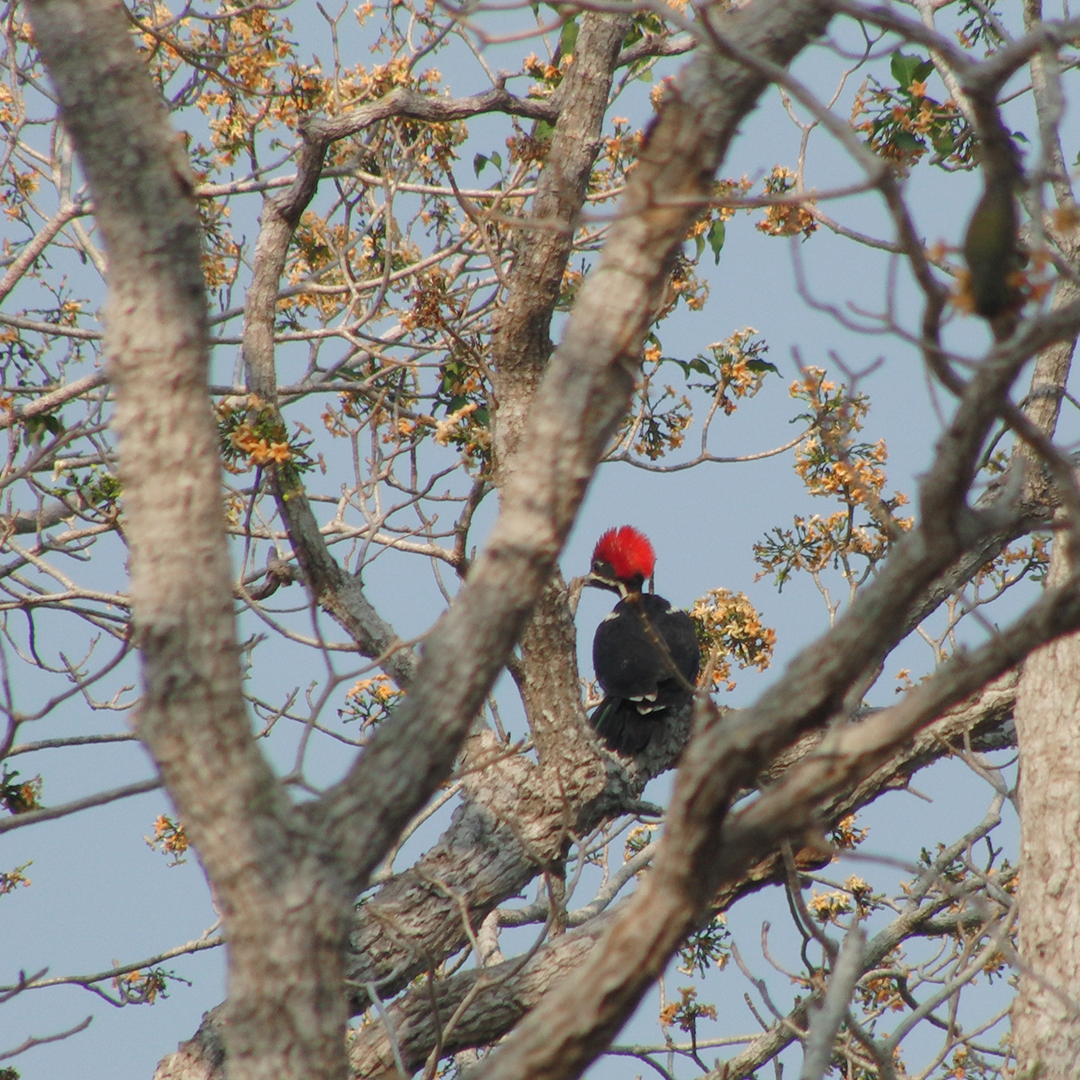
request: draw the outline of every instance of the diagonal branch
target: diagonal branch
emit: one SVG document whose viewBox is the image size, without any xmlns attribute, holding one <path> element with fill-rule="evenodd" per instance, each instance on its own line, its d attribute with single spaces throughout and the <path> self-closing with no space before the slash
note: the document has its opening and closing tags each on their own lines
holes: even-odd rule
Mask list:
<svg viewBox="0 0 1080 1080">
<path fill-rule="evenodd" d="M 517 98 L 499 85 L 482 94 L 459 99 L 445 99 L 423 95 L 400 87 L 376 102 L 356 108 L 339 117 L 312 119 L 302 126 L 297 175 L 288 188 L 265 199 L 255 254 L 252 278 L 245 300 L 243 348 L 249 388 L 266 404 L 276 407 L 278 397 L 275 361 L 274 316 L 289 245 L 302 214 L 317 191 L 327 147 L 334 141 L 354 135 L 376 123 L 397 117 L 444 122 L 496 111 L 554 121 L 556 113 L 550 103 Z M 284 486 L 279 475 L 274 477 L 274 494 L 312 598 L 352 636 L 362 654 L 377 659 L 401 685 L 408 685 L 416 672 L 416 657 L 365 597 L 359 578 L 345 572 L 331 555 L 303 488 L 299 484 Z"/>
<path fill-rule="evenodd" d="M 596 1055 L 660 973 L 683 937 L 707 913 L 712 891 L 741 877 L 765 849 L 802 834 L 824 800 L 854 788 L 947 705 L 963 698 L 1047 640 L 1080 626 L 1080 583 L 1075 580 L 1047 595 L 1009 629 L 969 656 L 960 655 L 898 705 L 858 723 L 833 728 L 818 748 L 746 809 L 724 824 L 723 814 L 730 797 L 721 774 L 731 757 L 750 755 L 769 738 L 769 726 L 780 720 L 780 695 L 796 705 L 807 680 L 783 679 L 778 694 L 768 693 L 760 704 L 732 722 L 705 721 L 682 766 L 660 855 L 652 872 L 585 963 L 529 1016 L 475 1075 L 488 1079 L 522 1075 L 556 1077 L 579 1075 L 583 1063 Z"/>
<path fill-rule="evenodd" d="M 628 403 L 645 336 L 666 279 L 668 263 L 698 211 L 711 197 L 712 177 L 738 125 L 766 85 L 763 77 L 730 63 L 714 81 L 715 60 L 690 66 L 684 86 L 673 92 L 651 132 L 598 267 L 582 288 L 562 344 L 554 354 L 534 403 L 515 470 L 503 492 L 502 512 L 455 603 L 428 635 L 420 668 L 391 724 L 383 726 L 351 773 L 311 811 L 354 872 L 353 882 L 360 888 L 399 828 L 419 807 L 418 798 L 448 774 L 449 764 L 548 579 L 596 465 Z M 772 50 L 773 57 L 786 62 L 828 23 L 828 13 L 815 4 L 776 1 L 755 7 L 752 18 L 733 17 L 751 45 Z"/>
<path fill-rule="evenodd" d="M 522 967 L 519 957 L 493 968 L 466 972 L 434 985 L 416 985 L 388 1009 L 405 1066 L 417 1069 L 438 1042 L 440 1016 L 445 1019 L 471 994 L 469 1009 L 455 1027 L 453 1040 L 443 1044 L 442 1054 L 489 1045 L 506 1035 L 556 984 L 558 979 L 582 962 L 605 928 L 615 920 L 617 908 L 588 921 L 579 931 L 551 939 Z M 920 733 L 851 791 L 845 790 L 822 806 L 816 821 L 825 832 L 887 792 L 904 786 L 915 772 L 969 744 L 983 750 L 1015 745 L 1010 713 L 1015 696 L 1016 677 L 1014 673 L 990 685 L 979 697 L 953 709 Z M 779 847 L 759 852 L 752 868 L 723 887 L 709 904 L 705 922 L 751 893 L 783 879 L 784 869 Z M 361 1028 L 350 1047 L 350 1062 L 356 1076 L 381 1077 L 394 1067 L 392 1048 L 385 1028 L 376 1024 Z M 936 908 L 917 912 L 874 938 L 863 966 L 874 967 L 903 936 L 916 931 L 938 913 Z M 737 1057 L 747 1069 L 730 1075 L 748 1075 L 794 1037 L 792 1027 L 786 1027 L 763 1035 Z M 819 745 L 820 733 L 802 743 L 797 753 L 768 771 L 767 781 L 780 779 Z"/>
</svg>

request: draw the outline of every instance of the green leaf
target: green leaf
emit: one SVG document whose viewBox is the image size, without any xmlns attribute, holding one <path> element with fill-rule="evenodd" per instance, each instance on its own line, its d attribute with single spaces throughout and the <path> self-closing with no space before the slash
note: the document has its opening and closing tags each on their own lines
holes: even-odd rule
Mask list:
<svg viewBox="0 0 1080 1080">
<path fill-rule="evenodd" d="M 909 132 L 901 131 L 894 136 L 893 141 L 894 145 L 901 149 L 910 152 L 918 151 L 925 149 L 923 142 Z"/>
<path fill-rule="evenodd" d="M 910 85 L 912 73 L 918 62 L 917 58 L 898 51 L 893 55 L 890 65 L 892 75 L 899 87 L 906 87 Z"/>
<path fill-rule="evenodd" d="M 474 156 L 473 165 L 475 174 L 479 178 L 481 171 L 489 164 L 495 166 L 502 173 L 502 159 L 499 153 L 494 151 L 489 155 L 478 153 Z"/>
<path fill-rule="evenodd" d="M 755 373 L 763 373 L 767 371 L 779 375 L 779 370 L 775 365 L 770 362 L 759 359 L 750 359 L 746 365 L 749 370 Z"/>
<path fill-rule="evenodd" d="M 904 90 L 910 87 L 911 83 L 916 80 L 921 81 L 926 76 L 922 76 L 918 73 L 929 65 L 926 74 L 933 70 L 933 64 L 916 55 L 906 54 L 898 51 L 893 55 L 890 66 L 891 73 L 896 80 L 899 87 Z"/>
<path fill-rule="evenodd" d="M 724 244 L 726 236 L 726 231 L 724 222 L 719 218 L 714 220 L 709 229 L 707 235 L 708 242 L 714 255 L 715 264 L 718 265 L 720 254 Z"/>
</svg>

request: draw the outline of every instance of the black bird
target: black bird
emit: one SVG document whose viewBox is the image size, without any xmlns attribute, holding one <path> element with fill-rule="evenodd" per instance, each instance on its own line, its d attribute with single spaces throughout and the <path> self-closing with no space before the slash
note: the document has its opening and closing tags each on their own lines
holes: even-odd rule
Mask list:
<svg viewBox="0 0 1080 1080">
<path fill-rule="evenodd" d="M 691 700 L 700 664 L 700 651 L 694 625 L 689 615 L 655 594 L 641 592 L 646 580 L 652 581 L 656 558 L 651 543 L 641 532 L 627 525 L 604 532 L 594 550 L 586 584 L 618 592 L 622 599 L 598 626 L 593 643 L 593 660 L 597 679 L 606 697 L 589 718 L 592 725 L 609 748 L 628 757 L 642 752 L 665 719 Z"/>
</svg>

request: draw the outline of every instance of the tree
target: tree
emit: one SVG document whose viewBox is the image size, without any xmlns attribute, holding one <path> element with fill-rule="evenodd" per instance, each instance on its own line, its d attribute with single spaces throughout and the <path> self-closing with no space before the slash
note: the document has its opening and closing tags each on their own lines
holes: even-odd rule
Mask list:
<svg viewBox="0 0 1080 1080">
<path fill-rule="evenodd" d="M 727 958 L 723 912 L 770 882 L 785 886 L 802 943 L 797 998 L 726 1063 L 706 1067 L 697 1028 L 713 1009 L 690 986 L 661 1010 L 665 1052 L 687 1075 L 748 1076 L 800 1041 L 804 1075 L 897 1076 L 920 1054 L 924 1075 L 1074 1075 L 1075 968 L 1049 955 L 1048 940 L 1075 946 L 1067 870 L 1038 890 L 1038 869 L 1024 871 L 1018 954 L 1016 871 L 990 836 L 1014 788 L 987 753 L 1015 745 L 1014 701 L 1024 761 L 1060 758 L 1074 686 L 1070 638 L 1016 671 L 1033 650 L 1080 628 L 1079 493 L 1059 419 L 1079 317 L 1075 207 L 1060 132 L 1080 23 L 1048 20 L 1027 0 L 1020 26 L 986 3 L 871 5 L 763 0 L 730 9 L 606 3 L 515 11 L 510 31 L 481 6 L 388 5 L 373 66 L 350 55 L 345 15 L 323 11 L 333 62 L 307 64 L 278 5 L 124 9 L 109 0 L 34 0 L 5 9 L 5 209 L 17 235 L 5 243 L 5 380 L 4 755 L 52 750 L 21 733 L 77 698 L 98 726 L 86 742 L 120 739 L 110 714 L 128 711 L 160 777 L 48 807 L 40 779 L 5 770 L 6 832 L 164 784 L 177 812 L 159 820 L 159 841 L 178 854 L 190 839 L 210 883 L 228 944 L 229 998 L 157 1072 L 160 1077 L 333 1077 L 433 1071 L 452 1056 L 484 1078 L 576 1076 L 602 1052 L 676 954 L 689 974 Z M 740 666 L 767 666 L 773 638 L 746 597 L 717 588 L 695 604 L 707 669 L 697 701 L 633 762 L 606 753 L 587 729 L 572 618 L 582 582 L 565 583 L 555 564 L 600 460 L 670 471 L 713 463 L 712 421 L 743 409 L 777 373 L 756 331 L 738 330 L 687 361 L 665 328 L 706 302 L 702 257 L 723 255 L 726 220 L 762 212 L 761 233 L 790 238 L 798 267 L 826 234 L 891 261 L 884 296 L 839 308 L 803 273 L 801 301 L 918 359 L 932 385 L 941 425 L 912 519 L 886 490 L 885 443 L 864 441 L 866 375 L 833 358 L 842 382 L 807 362 L 793 388 L 802 429 L 787 446 L 809 494 L 833 507 L 765 535 L 756 558 L 779 586 L 805 574 L 826 599 L 830 624 L 748 708 L 725 711 L 707 693 Z M 861 838 L 852 816 L 927 764 L 952 754 L 989 780 L 996 793 L 981 824 L 921 859 L 895 897 L 853 874 L 838 884 L 824 868 Z M 771 85 L 801 132 L 795 167 L 765 165 L 762 190 L 719 174 L 735 134 Z M 429 560 L 447 609 L 417 642 L 370 595 L 392 555 Z M 933 247 L 916 226 L 914 179 L 936 168 L 948 193 L 977 171 L 984 189 L 965 233 Z M 1024 769 L 1024 827 L 1069 868 L 1076 839 L 1061 782 Z M 1022 975 L 1015 1039 L 960 1015 L 960 997 L 1008 964 Z M 867 709 L 887 660 L 913 634 L 931 642 L 934 668 L 885 708 Z M 158 964 L 135 963 L 86 983 L 125 1001 L 152 1001 L 170 979 Z M 454 818 L 413 866 L 388 873 L 402 840 L 451 798 Z M 434 59 L 469 51 L 489 85 L 468 97 L 443 94 Z M 318 656 L 323 675 L 279 699 L 264 690 L 285 655 Z M 506 737 L 491 688 L 505 666 L 519 694 L 530 740 Z M 814 175 L 807 154 L 827 134 L 860 174 L 854 182 Z M 845 224 L 846 199 L 873 191 L 885 209 L 889 236 Z M 483 51 L 525 38 L 551 51 L 494 74 Z M 679 763 L 660 841 L 644 784 Z M 613 116 L 653 73 L 672 72 L 651 89 L 648 125 Z M 319 739 L 350 747 L 355 757 L 327 782 L 316 765 Z M 533 924 L 544 933 L 509 960 L 499 928 Z M 825 98 L 792 63 L 811 49 L 834 87 Z M 274 728 L 299 727 L 293 761 L 272 767 Z M 466 139 L 479 117 L 496 118 L 506 151 Z M 44 704 L 21 707 L 10 674 L 19 665 Z M 591 904 L 568 905 L 578 881 L 600 881 Z M 12 982 L 8 997 L 43 992 L 36 974 Z M 137 660 L 142 684 L 137 700 L 121 686 Z M 682 449 L 698 409 L 701 453 Z M 242 361 L 229 381 L 225 352 L 238 344 Z M 100 316 L 91 271 L 108 283 Z M 930 1057 L 912 1032 L 937 1031 Z M 507 904 L 535 880 L 535 902 Z M 112 584 L 126 553 L 129 585 Z M 933 962 L 908 957 L 930 940 Z M 490 502 L 498 512 L 476 551 Z"/>
</svg>

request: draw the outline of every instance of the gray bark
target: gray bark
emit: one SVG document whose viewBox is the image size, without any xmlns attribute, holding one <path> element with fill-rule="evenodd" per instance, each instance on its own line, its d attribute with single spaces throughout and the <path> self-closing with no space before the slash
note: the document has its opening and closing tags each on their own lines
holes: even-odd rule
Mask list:
<svg viewBox="0 0 1080 1080">
<path fill-rule="evenodd" d="M 138 713 L 138 731 L 161 772 L 215 889 L 229 939 L 230 987 L 228 1035 L 234 1077 L 341 1077 L 348 1072 L 340 1033 L 347 1015 L 340 991 L 341 949 L 350 897 L 323 867 L 318 834 L 305 829 L 254 743 L 241 689 L 215 424 L 209 406 L 207 383 L 208 340 L 199 226 L 188 165 L 167 114 L 133 45 L 124 9 L 112 0 L 38 0 L 29 6 L 37 39 L 60 98 L 63 116 L 90 184 L 109 259 L 106 350 L 115 396 L 125 534 L 128 541 L 136 642 L 141 651 L 144 694 Z"/>
<path fill-rule="evenodd" d="M 1080 923 L 1080 657 L 1080 636 L 1074 635 L 1055 642 L 1032 654 L 1025 662 L 1015 714 L 1021 758 L 1019 789 L 1021 827 L 1019 952 L 1022 965 L 1018 997 L 1012 1009 L 1013 1040 L 1021 1076 L 1080 1077 L 1080 937 L 1074 930 Z M 1051 584 L 1066 576 L 1071 568 L 1062 565 L 1064 545 L 1057 545 L 1052 556 Z"/>
<path fill-rule="evenodd" d="M 1061 639 L 1031 655 L 1024 664 L 1016 708 L 1016 724 L 1021 757 L 1018 791 L 1021 823 L 1019 945 L 1021 969 L 1018 995 L 1012 1010 L 1013 1044 L 1020 1076 L 1080 1077 L 1080 940 L 1076 933 L 1080 900 L 1080 742 L 1076 734 L 1080 714 L 1080 635 Z M 1037 54 L 1030 62 L 1043 163 L 1059 208 L 1075 206 L 1056 122 L 1054 94 L 1048 84 L 1046 57 Z M 1075 337 L 1043 351 L 1038 358 L 1025 410 L 1041 431 L 1054 435 L 1075 348 Z M 1052 551 L 1048 587 L 1076 572 L 1076 540 L 1063 533 Z M 1073 267 L 1078 266 L 1080 252 L 1075 229 L 1060 230 L 1049 225 L 1049 238 Z M 1076 280 L 1061 276 L 1052 302 L 1055 310 L 1075 302 L 1080 293 Z M 1024 0 L 1024 20 L 1027 31 L 1038 31 L 1043 16 L 1041 0 Z M 1034 471 L 1028 487 L 1053 499 L 1053 488 L 1045 474 Z"/>
<path fill-rule="evenodd" d="M 1080 938 L 1074 933 L 1080 911 L 1080 740 L 1077 735 L 1080 718 L 1080 637 L 1074 635 L 1055 642 L 1032 654 L 1025 662 L 1016 705 L 1016 723 L 1021 760 L 1018 790 L 1021 822 L 1020 948 L 1021 972 L 1019 991 L 1012 1013 L 1013 1042 L 1021 1074 L 1080 1078 Z M 1076 342 L 1070 340 L 1042 353 L 1033 380 L 1033 399 L 1027 408 L 1052 433 Z M 1055 585 L 1077 569 L 1069 564 L 1069 545 L 1063 538 L 1052 551 L 1048 585 Z M 1063 280 L 1055 297 L 1055 306 L 1073 300 L 1079 291 L 1073 282 Z"/>
</svg>

